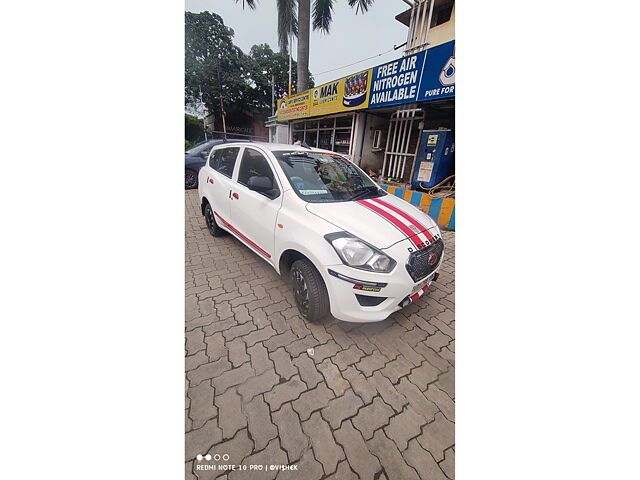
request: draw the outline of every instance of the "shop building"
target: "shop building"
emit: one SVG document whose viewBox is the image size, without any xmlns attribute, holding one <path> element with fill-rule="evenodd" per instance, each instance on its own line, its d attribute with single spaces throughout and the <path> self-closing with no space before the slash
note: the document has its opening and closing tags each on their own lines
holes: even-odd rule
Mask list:
<svg viewBox="0 0 640 480">
<path fill-rule="evenodd" d="M 354 73 L 278 101 L 277 120 L 288 124 L 288 141 L 292 143 L 299 139 L 311 146 L 328 149 L 347 155 L 351 161 L 365 169 L 376 173 L 380 183 L 417 205 L 425 205 L 426 201 L 411 192 L 424 192 L 452 174 L 454 170 L 453 163 L 455 128 L 455 5 L 453 0 L 404 0 L 411 7 L 394 18 L 408 27 L 407 38 L 402 57 L 369 69 Z M 447 199 L 446 205 L 451 206 L 453 200 Z"/>
</svg>

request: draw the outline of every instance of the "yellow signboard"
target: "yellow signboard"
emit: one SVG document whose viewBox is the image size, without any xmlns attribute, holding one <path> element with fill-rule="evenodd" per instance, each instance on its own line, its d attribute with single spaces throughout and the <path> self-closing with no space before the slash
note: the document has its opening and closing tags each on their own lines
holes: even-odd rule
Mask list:
<svg viewBox="0 0 640 480">
<path fill-rule="evenodd" d="M 354 110 L 368 107 L 370 86 L 372 75 L 372 69 L 368 69 L 319 86 L 310 90 L 311 94 L 310 107 L 310 116 L 324 115 Z"/>
<path fill-rule="evenodd" d="M 302 93 L 278 100 L 278 108 L 277 119 L 285 121 L 313 116 L 317 116 L 350 111 L 358 109 L 367 108 L 369 101 L 370 87 L 373 69 L 368 69 L 313 88 Z"/>
<path fill-rule="evenodd" d="M 277 116 L 278 120 L 288 120 L 309 117 L 309 104 L 310 92 L 306 90 L 305 92 L 282 99 L 278 100 L 278 111 Z"/>
</svg>

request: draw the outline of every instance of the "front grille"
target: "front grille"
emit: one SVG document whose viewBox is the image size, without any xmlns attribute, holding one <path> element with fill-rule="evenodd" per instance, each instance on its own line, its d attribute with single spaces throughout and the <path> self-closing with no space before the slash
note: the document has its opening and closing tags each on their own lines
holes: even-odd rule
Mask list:
<svg viewBox="0 0 640 480">
<path fill-rule="evenodd" d="M 444 244 L 440 238 L 438 241 L 426 248 L 411 253 L 408 261 L 406 265 L 407 270 L 414 282 L 418 282 L 432 273 L 440 262 L 444 248 Z M 433 255 L 437 256 L 431 265 L 428 260 Z"/>
</svg>

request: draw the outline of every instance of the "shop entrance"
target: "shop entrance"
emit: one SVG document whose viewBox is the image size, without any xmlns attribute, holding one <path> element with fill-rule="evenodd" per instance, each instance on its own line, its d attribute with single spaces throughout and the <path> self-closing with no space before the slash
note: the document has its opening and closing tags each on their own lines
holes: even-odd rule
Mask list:
<svg viewBox="0 0 640 480">
<path fill-rule="evenodd" d="M 382 178 L 398 182 L 405 182 L 410 178 L 415 160 L 417 147 L 419 139 L 419 133 L 421 126 L 421 122 L 424 118 L 423 110 L 413 105 L 409 105 L 394 112 L 390 118 L 387 137 L 382 170 Z"/>
</svg>

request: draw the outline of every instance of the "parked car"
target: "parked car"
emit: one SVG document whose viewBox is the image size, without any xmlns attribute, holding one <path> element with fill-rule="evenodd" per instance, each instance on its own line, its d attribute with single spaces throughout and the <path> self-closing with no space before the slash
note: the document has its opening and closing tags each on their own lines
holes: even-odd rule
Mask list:
<svg viewBox="0 0 640 480">
<path fill-rule="evenodd" d="M 268 263 L 285 279 L 291 282 L 296 304 L 301 315 L 309 321 L 317 321 L 329 314 L 343 321 L 360 322 L 380 321 L 421 297 L 437 277 L 444 251 L 441 233 L 435 221 L 416 207 L 384 191 L 362 170 L 339 154 L 302 145 L 252 143 L 229 143 L 213 146 L 206 165 L 200 171 L 198 189 L 202 213 L 210 233 L 215 237 L 229 232 Z"/>
<path fill-rule="evenodd" d="M 212 139 L 198 144 L 185 152 L 185 189 L 193 189 L 198 187 L 198 173 L 201 167 L 205 164 L 212 147 L 219 144 L 232 141 L 235 142 L 245 142 L 248 140 L 234 139 Z"/>
</svg>

